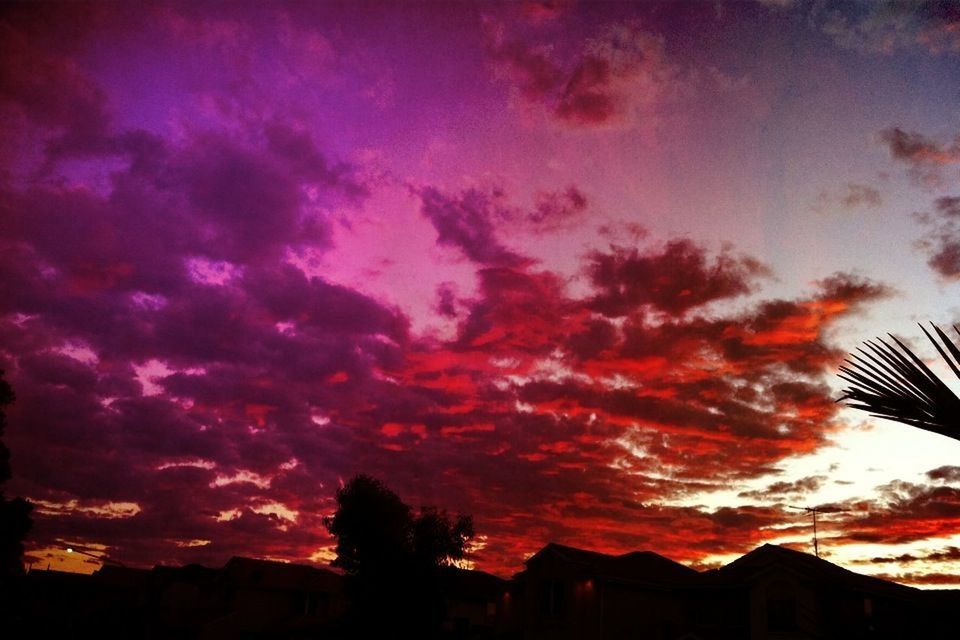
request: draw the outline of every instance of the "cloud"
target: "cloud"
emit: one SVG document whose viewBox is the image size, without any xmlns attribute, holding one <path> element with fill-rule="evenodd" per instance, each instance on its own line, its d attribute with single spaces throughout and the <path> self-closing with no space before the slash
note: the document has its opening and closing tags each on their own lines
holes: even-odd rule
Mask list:
<svg viewBox="0 0 960 640">
<path fill-rule="evenodd" d="M 960 561 L 960 548 L 953 546 L 948 546 L 941 550 L 925 552 L 920 554 L 907 553 L 894 556 L 877 556 L 861 562 L 863 563 L 893 563 L 897 564 L 912 563 L 917 563 L 953 561 Z"/>
<path fill-rule="evenodd" d="M 458 195 L 450 198 L 431 186 L 419 191 L 421 202 L 421 210 L 437 231 L 439 244 L 458 247 L 468 259 L 483 265 L 516 265 L 524 260 L 520 255 L 506 248 L 495 236 L 494 220 L 507 214 L 503 214 L 496 194 L 489 194 L 472 188 Z"/>
<path fill-rule="evenodd" d="M 855 183 L 847 183 L 836 191 L 824 191 L 819 195 L 814 210 L 824 212 L 833 206 L 837 206 L 847 210 L 863 208 L 875 209 L 881 206 L 882 198 L 879 190 L 871 186 Z"/>
<path fill-rule="evenodd" d="M 382 195 L 320 130 L 302 78 L 263 73 L 263 61 L 241 47 L 259 31 L 280 36 L 275 23 L 237 23 L 230 8 L 181 10 L 174 6 L 127 26 L 120 53 L 141 53 L 130 41 L 160 42 L 171 34 L 200 70 L 177 58 L 178 78 L 146 74 L 159 115 L 115 111 L 121 91 L 99 83 L 72 49 L 52 47 L 14 19 L 5 62 L 5 134 L 31 138 L 30 152 L 0 184 L 0 359 L 18 395 L 7 436 L 16 475 L 9 489 L 39 502 L 33 549 L 61 546 L 65 540 L 105 545 L 111 556 L 133 565 L 223 561 L 231 555 L 260 555 L 303 561 L 331 544 L 323 525 L 340 482 L 358 471 L 379 475 L 411 504 L 434 504 L 471 513 L 489 542 L 477 555 L 478 566 L 505 574 L 517 569 L 524 556 L 550 539 L 615 551 L 652 547 L 681 560 L 750 549 L 788 518 L 778 506 L 677 507 L 675 501 L 774 473 L 785 458 L 818 450 L 842 423 L 826 377 L 843 355 L 827 338 L 838 324 L 889 293 L 882 284 L 841 273 L 822 279 L 794 297 L 762 298 L 768 268 L 731 248 L 713 252 L 687 239 L 665 239 L 634 248 L 610 246 L 584 256 L 577 281 L 525 256 L 516 237 L 569 228 L 588 220 L 593 199 L 579 185 L 531 186 L 530 201 L 520 206 L 501 189 L 446 190 L 428 183 L 413 189 L 438 246 L 463 258 L 464 278 L 438 277 L 425 294 L 454 335 L 415 334 L 405 313 L 344 277 L 337 262 L 357 259 L 350 251 L 330 251 L 359 207 Z M 525 99 L 569 127 L 626 124 L 669 76 L 660 41 L 630 22 L 605 30 L 563 59 L 546 44 L 512 51 L 508 36 L 492 40 L 494 60 Z M 524 24 L 545 33 L 564 16 L 539 6 Z M 334 44 L 317 39 L 312 49 L 324 67 L 340 59 Z M 53 16 L 40 8 L 44 34 L 69 27 Z M 773 483 L 770 492 L 812 489 L 817 477 L 792 485 Z M 164 107 L 166 83 L 182 82 L 173 107 Z M 918 495 L 919 504 L 947 504 L 950 495 Z M 857 521 L 853 532 L 876 533 L 872 521 Z M 644 234 L 638 226 L 626 227 L 638 243 Z M 31 64 L 35 77 L 12 67 Z M 416 268 L 437 267 L 432 255 Z"/>
<path fill-rule="evenodd" d="M 525 19 L 535 24 L 557 20 L 570 12 L 576 3 L 576 0 L 529 0 L 521 3 L 521 13 Z"/>
<path fill-rule="evenodd" d="M 593 307 L 606 315 L 619 316 L 640 305 L 649 305 L 653 309 L 672 314 L 681 313 L 716 300 L 743 295 L 753 290 L 757 279 L 768 273 L 766 268 L 754 259 L 725 252 L 715 258 L 713 264 L 708 264 L 705 251 L 688 240 L 671 240 L 660 253 L 650 252 L 643 254 L 634 249 L 615 247 L 608 253 L 593 253 L 587 272 L 598 293 L 593 300 Z"/>
<path fill-rule="evenodd" d="M 834 1 L 816 4 L 810 9 L 809 18 L 839 46 L 871 54 L 890 54 L 904 49 L 921 48 L 933 54 L 960 52 L 960 10 L 954 2 L 948 1 L 916 2 L 903 1 L 881 2 L 860 1 L 844 2 Z"/>
<path fill-rule="evenodd" d="M 943 180 L 941 170 L 944 166 L 960 163 L 960 137 L 948 145 L 939 143 L 919 133 L 905 131 L 896 126 L 881 131 L 879 135 L 882 142 L 889 150 L 892 158 L 908 165 L 908 175 L 918 184 L 930 186 L 939 186 Z"/>
<path fill-rule="evenodd" d="M 561 58 L 550 45 L 536 43 L 528 38 L 515 36 L 507 25 L 488 16 L 484 22 L 488 54 L 497 76 L 509 83 L 519 97 L 526 103 L 543 109 L 556 123 L 573 128 L 622 127 L 633 125 L 639 113 L 658 102 L 675 82 L 675 70 L 665 59 L 663 39 L 644 30 L 636 21 L 607 26 L 594 37 L 584 41 L 576 56 Z"/>
<path fill-rule="evenodd" d="M 566 190 L 557 192 L 537 192 L 534 209 L 526 214 L 525 218 L 526 226 L 540 233 L 569 227 L 576 224 L 582 220 L 588 208 L 588 200 L 585 194 L 575 186 L 570 186 Z"/>
<path fill-rule="evenodd" d="M 938 480 L 946 482 L 953 482 L 960 481 L 960 467 L 954 466 L 943 466 L 930 470 L 926 474 L 931 480 Z"/>
<path fill-rule="evenodd" d="M 957 574 L 932 571 L 933 572 L 904 572 L 872 574 L 877 577 L 902 584 L 914 584 L 918 585 L 948 587 L 952 585 L 960 585 L 960 578 Z"/>
<path fill-rule="evenodd" d="M 904 162 L 916 164 L 944 165 L 960 162 L 960 141 L 956 140 L 949 146 L 939 144 L 921 134 L 914 132 L 907 132 L 897 127 L 882 130 L 880 134 L 881 139 L 888 147 L 893 158 Z"/>
<path fill-rule="evenodd" d="M 902 481 L 894 481 L 878 488 L 878 498 L 847 505 L 856 514 L 844 520 L 839 534 L 835 538 L 838 542 L 845 541 L 878 544 L 903 544 L 952 535 L 960 522 L 960 488 L 947 485 L 925 485 Z"/>
<path fill-rule="evenodd" d="M 421 211 L 437 231 L 439 244 L 458 248 L 471 261 L 487 266 L 517 266 L 529 259 L 506 247 L 497 236 L 518 233 L 539 235 L 569 228 L 583 221 L 588 211 L 587 196 L 576 186 L 572 185 L 561 191 L 537 191 L 532 208 L 524 208 L 511 204 L 499 188 L 490 189 L 470 188 L 453 195 L 444 193 L 433 187 L 427 187 L 417 190 L 421 203 Z"/>
<path fill-rule="evenodd" d="M 598 38 L 589 42 L 585 48 L 584 54 L 563 84 L 554 113 L 556 117 L 572 126 L 594 126 L 631 120 L 635 109 L 658 97 L 661 83 L 667 81 L 668 71 L 664 59 L 662 39 L 647 33 L 634 24 L 615 26 Z"/>
<path fill-rule="evenodd" d="M 0 23 L 0 85 L 0 101 L 6 133 L 23 142 L 26 131 L 33 126 L 43 129 L 48 153 L 60 154 L 76 148 L 90 148 L 102 143 L 109 117 L 105 95 L 95 82 L 56 45 L 44 47 L 35 37 L 37 25 L 28 20 L 21 22 L 11 20 Z"/>
<path fill-rule="evenodd" d="M 484 23 L 488 40 L 488 53 L 495 66 L 495 70 L 498 76 L 512 83 L 523 98 L 532 102 L 538 102 L 547 98 L 559 84 L 561 71 L 558 65 L 553 59 L 552 49 L 546 45 L 531 45 L 519 39 L 508 39 L 505 26 L 487 18 Z"/>
<path fill-rule="evenodd" d="M 5 343 L 17 346 L 5 363 L 20 399 L 11 417 L 10 446 L 17 454 L 19 492 L 66 507 L 39 517 L 37 545 L 54 545 L 59 537 L 109 543 L 112 555 L 134 563 L 212 561 L 230 553 L 256 553 L 303 559 L 328 542 L 322 527 L 338 479 L 363 470 L 383 476 L 410 502 L 455 506 L 475 515 L 491 542 L 477 556 L 483 567 L 506 573 L 546 538 L 621 550 L 654 545 L 684 560 L 725 549 L 745 551 L 763 536 L 760 527 L 783 518 L 776 508 L 707 509 L 661 506 L 672 496 L 770 472 L 780 459 L 822 445 L 838 410 L 820 377 L 840 355 L 825 344 L 822 332 L 836 320 L 884 293 L 878 285 L 840 275 L 825 280 L 806 298 L 756 304 L 733 316 L 687 318 L 688 303 L 674 304 L 692 282 L 710 285 L 702 302 L 741 295 L 733 275 L 753 276 L 752 261 L 709 255 L 695 244 L 668 245 L 634 255 L 658 286 L 656 294 L 615 305 L 627 320 L 600 312 L 594 296 L 572 297 L 561 277 L 528 264 L 481 266 L 477 294 L 453 299 L 460 327 L 452 340 L 411 338 L 402 314 L 355 291 L 305 274 L 273 253 L 238 254 L 238 271 L 224 281 L 197 281 L 183 268 L 148 303 L 132 294 L 134 275 L 70 293 L 58 272 L 45 272 L 37 252 L 16 253 L 17 263 L 35 270 L 30 279 L 3 278 L 40 292 L 9 296 L 0 329 Z M 109 520 L 83 508 L 104 502 L 137 504 L 138 513 Z M 44 260 L 65 263 L 30 227 L 17 243 L 43 247 Z M 157 393 L 145 396 L 137 370 L 151 370 Z M 641 310 L 653 303 L 666 318 L 651 325 Z M 623 254 L 613 249 L 591 261 L 619 260 Z M 108 204 L 86 193 L 93 214 Z M 184 540 L 212 540 L 211 544 L 193 547 L 175 544 Z M 92 357 L 63 344 L 87 344 Z M 247 224 L 225 216 L 220 224 Z"/>
<path fill-rule="evenodd" d="M 448 318 L 456 318 L 458 315 L 457 307 L 456 288 L 454 283 L 450 282 L 446 282 L 440 284 L 437 288 L 437 296 L 436 311 L 442 316 Z"/>
<path fill-rule="evenodd" d="M 793 498 L 817 491 L 827 480 L 827 476 L 809 476 L 790 482 L 781 481 L 772 483 L 762 490 L 746 491 L 738 493 L 738 497 L 760 500 L 782 500 L 789 497 Z"/>
<path fill-rule="evenodd" d="M 916 245 L 928 255 L 928 265 L 940 276 L 949 280 L 960 278 L 960 197 L 946 196 L 935 199 L 933 203 L 933 211 L 914 215 L 927 232 Z"/>
</svg>

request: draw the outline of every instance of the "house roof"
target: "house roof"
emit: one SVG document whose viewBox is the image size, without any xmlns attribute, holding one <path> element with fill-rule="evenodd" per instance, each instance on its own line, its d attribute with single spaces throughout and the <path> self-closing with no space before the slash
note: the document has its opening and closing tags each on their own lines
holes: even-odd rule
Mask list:
<svg viewBox="0 0 960 640">
<path fill-rule="evenodd" d="M 918 589 L 870 576 L 854 572 L 812 555 L 777 545 L 764 544 L 721 568 L 705 574 L 706 581 L 718 580 L 722 582 L 734 581 L 738 582 L 745 581 L 776 566 L 785 567 L 811 580 L 860 591 L 882 593 L 893 596 L 909 596 L 918 594 Z"/>
<path fill-rule="evenodd" d="M 482 571 L 461 569 L 454 567 L 444 567 L 440 574 L 440 583 L 444 591 L 448 596 L 485 602 L 495 600 L 501 596 L 509 587 L 508 581 L 491 574 Z"/>
<path fill-rule="evenodd" d="M 598 578 L 668 585 L 676 585 L 688 583 L 700 574 L 693 569 L 650 551 L 639 551 L 616 555 L 580 549 L 554 543 L 550 543 L 524 562 L 528 567 L 544 557 L 553 556 L 571 564 L 578 565 L 585 571 Z"/>
<path fill-rule="evenodd" d="M 118 566 L 105 564 L 92 574 L 97 580 L 101 584 L 117 587 L 138 587 L 143 585 L 148 581 L 151 574 L 151 570 L 147 569 Z"/>
<path fill-rule="evenodd" d="M 305 590 L 329 592 L 340 592 L 342 577 L 338 574 L 329 570 L 303 565 L 235 556 L 228 561 L 221 571 L 225 579 L 249 587 L 286 590 Z"/>
<path fill-rule="evenodd" d="M 178 567 L 161 565 L 157 565 L 151 569 L 151 576 L 153 580 L 162 581 L 173 581 L 181 583 L 203 584 L 209 582 L 215 578 L 217 570 L 197 564 L 191 564 Z"/>
</svg>

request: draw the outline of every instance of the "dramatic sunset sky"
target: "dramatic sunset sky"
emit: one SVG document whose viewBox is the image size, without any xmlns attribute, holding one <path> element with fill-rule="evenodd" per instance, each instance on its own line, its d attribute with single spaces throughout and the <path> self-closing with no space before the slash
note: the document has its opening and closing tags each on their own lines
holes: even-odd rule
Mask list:
<svg viewBox="0 0 960 640">
<path fill-rule="evenodd" d="M 933 359 L 916 323 L 960 324 L 960 3 L 756 1 L 734 2 L 459 2 L 3 4 L 0 24 L 0 364 L 17 395 L 6 434 L 14 475 L 4 491 L 35 503 L 27 560 L 35 566 L 93 571 L 97 562 L 63 552 L 68 545 L 135 566 L 196 562 L 220 567 L 232 554 L 326 564 L 334 555 L 324 524 L 340 483 L 361 472 L 378 476 L 407 502 L 472 514 L 477 527 L 474 566 L 507 577 L 548 540 L 608 552 L 650 549 L 700 568 L 723 563 L 767 541 L 812 551 L 810 517 L 787 506 L 822 506 L 821 549 L 836 564 L 912 584 L 960 586 L 960 443 L 839 407 L 838 364 L 863 341 L 892 331 Z"/>
</svg>

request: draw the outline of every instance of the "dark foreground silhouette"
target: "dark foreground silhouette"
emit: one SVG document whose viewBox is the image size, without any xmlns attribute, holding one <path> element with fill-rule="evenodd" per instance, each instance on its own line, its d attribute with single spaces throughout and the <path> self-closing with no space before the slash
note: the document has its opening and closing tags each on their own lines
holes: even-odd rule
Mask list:
<svg viewBox="0 0 960 640">
<path fill-rule="evenodd" d="M 890 334 L 891 344 L 881 338 L 866 343 L 847 358 L 846 365 L 841 367 L 840 377 L 849 384 L 840 399 L 853 408 L 865 411 L 876 417 L 884 418 L 960 440 L 960 398 L 917 356 L 899 339 Z M 960 380 L 960 349 L 937 325 L 930 325 L 939 341 L 921 325 L 921 329 L 950 369 Z M 954 326 L 954 330 L 960 337 L 960 327 Z"/>
<path fill-rule="evenodd" d="M 9 578 L 22 574 L 23 539 L 29 531 L 32 525 L 29 515 L 33 507 L 23 498 L 7 499 L 3 492 L 3 484 L 11 478 L 10 451 L 0 439 L 0 598 L 3 597 L 6 582 Z M 0 368 L 0 437 L 3 436 L 6 426 L 5 408 L 15 401 L 15 393 L 4 377 L 4 371 Z"/>
<path fill-rule="evenodd" d="M 337 511 L 326 522 L 328 529 L 337 540 L 335 566 L 344 570 L 344 585 L 348 603 L 341 626 L 344 631 L 357 638 L 395 636 L 426 638 L 441 637 L 445 615 L 444 592 L 450 588 L 450 580 L 458 575 L 451 566 L 466 555 L 467 545 L 474 533 L 471 517 L 460 515 L 454 521 L 444 511 L 424 507 L 417 514 L 381 482 L 367 475 L 358 475 L 341 487 L 336 493 Z"/>
<path fill-rule="evenodd" d="M 643 639 L 670 640 L 821 638 L 952 639 L 957 637 L 956 611 L 960 608 L 960 590 L 925 591 L 850 572 L 818 557 L 767 544 L 717 570 L 698 572 L 652 552 L 635 552 L 616 556 L 550 543 L 526 561 L 525 569 L 508 581 L 480 572 L 442 566 L 436 573 L 435 594 L 439 593 L 436 636 L 444 638 Z M 344 576 L 328 569 L 235 557 L 218 569 L 199 566 L 157 567 L 151 570 L 105 566 L 91 576 L 35 569 L 21 579 L 14 615 L 4 620 L 0 636 L 7 638 L 399 638 L 411 637 L 394 604 L 366 614 L 379 617 L 380 635 L 361 635 L 351 619 L 352 604 Z M 418 594 L 400 578 L 392 595 L 396 602 L 416 602 Z"/>
</svg>

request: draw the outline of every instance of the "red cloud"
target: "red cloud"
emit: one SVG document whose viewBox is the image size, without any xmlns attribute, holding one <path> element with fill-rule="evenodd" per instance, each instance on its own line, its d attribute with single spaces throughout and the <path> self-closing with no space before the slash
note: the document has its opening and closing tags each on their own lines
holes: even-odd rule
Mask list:
<svg viewBox="0 0 960 640">
<path fill-rule="evenodd" d="M 742 256 L 736 257 L 725 252 L 716 258 L 713 265 L 708 266 L 704 251 L 688 240 L 672 240 L 659 252 L 640 253 L 635 249 L 613 248 L 610 253 L 594 253 L 589 267 L 589 274 L 594 285 L 601 292 L 593 299 L 593 308 L 608 316 L 623 316 L 643 304 L 671 314 L 677 314 L 712 301 L 751 292 L 756 278 L 767 273 L 766 268 L 754 259 Z"/>
<path fill-rule="evenodd" d="M 545 189 L 526 210 L 495 191 L 469 190 L 451 195 L 431 185 L 418 188 L 422 212 L 437 232 L 437 243 L 462 254 L 476 270 L 477 292 L 458 296 L 452 286 L 441 290 L 441 313 L 460 322 L 452 338 L 414 336 L 403 311 L 331 278 L 306 273 L 287 258 L 300 249 L 322 254 L 336 237 L 327 208 L 364 198 L 370 186 L 304 129 L 302 112 L 260 93 L 262 109 L 234 109 L 232 89 L 218 93 L 210 115 L 169 136 L 126 128 L 103 108 L 100 89 L 60 49 L 41 50 L 21 34 L 4 42 L 5 107 L 23 113 L 3 134 L 25 123 L 52 175 L 69 154 L 101 169 L 93 187 L 66 179 L 4 180 L 0 202 L 0 361 L 17 393 L 7 437 L 16 476 L 9 489 L 42 503 L 31 545 L 42 547 L 70 540 L 108 545 L 111 556 L 131 564 L 221 562 L 231 554 L 251 554 L 303 561 L 331 542 L 322 524 L 339 482 L 358 472 L 377 474 L 412 504 L 433 504 L 472 513 L 487 544 L 475 557 L 482 568 L 507 573 L 548 539 L 618 552 L 649 546 L 681 560 L 749 549 L 785 518 L 776 507 L 709 508 L 670 506 L 674 499 L 773 472 L 786 456 L 813 451 L 825 442 L 838 416 L 823 376 L 840 355 L 825 337 L 834 324 L 888 292 L 878 284 L 838 274 L 796 298 L 752 302 L 767 271 L 756 259 L 727 250 L 715 255 L 686 239 L 643 250 L 615 247 L 586 256 L 580 291 L 506 242 L 504 230 L 555 228 L 583 218 L 589 200 L 577 186 Z M 508 39 L 494 40 L 492 54 L 525 95 L 568 124 L 588 126 L 625 120 L 669 72 L 658 40 L 629 23 L 602 33 L 569 59 L 556 62 L 547 48 L 512 49 Z M 953 489 L 938 486 L 890 503 L 889 512 L 916 507 L 926 518 L 904 519 L 902 535 L 921 536 L 955 526 Z M 850 523 L 850 535 L 881 536 L 881 521 L 867 518 Z M 246 76 L 237 91 L 259 86 Z M 34 77 L 13 67 L 33 64 Z"/>
<path fill-rule="evenodd" d="M 498 76 L 509 82 L 524 100 L 543 109 L 556 121 L 566 126 L 577 128 L 604 127 L 632 124 L 639 110 L 652 104 L 676 82 L 673 67 L 665 61 L 663 40 L 644 30 L 637 23 L 613 24 L 582 44 L 582 50 L 573 59 L 559 60 L 550 46 L 534 44 L 514 36 L 506 25 L 488 17 L 484 23 L 488 54 Z"/>
<path fill-rule="evenodd" d="M 872 502 L 861 502 L 850 506 L 857 514 L 845 520 L 836 539 L 840 541 L 849 541 L 888 544 L 897 544 L 952 535 L 960 526 L 960 488 L 949 486 L 926 486 L 900 481 L 896 481 L 880 487 L 880 498 Z"/>
</svg>

